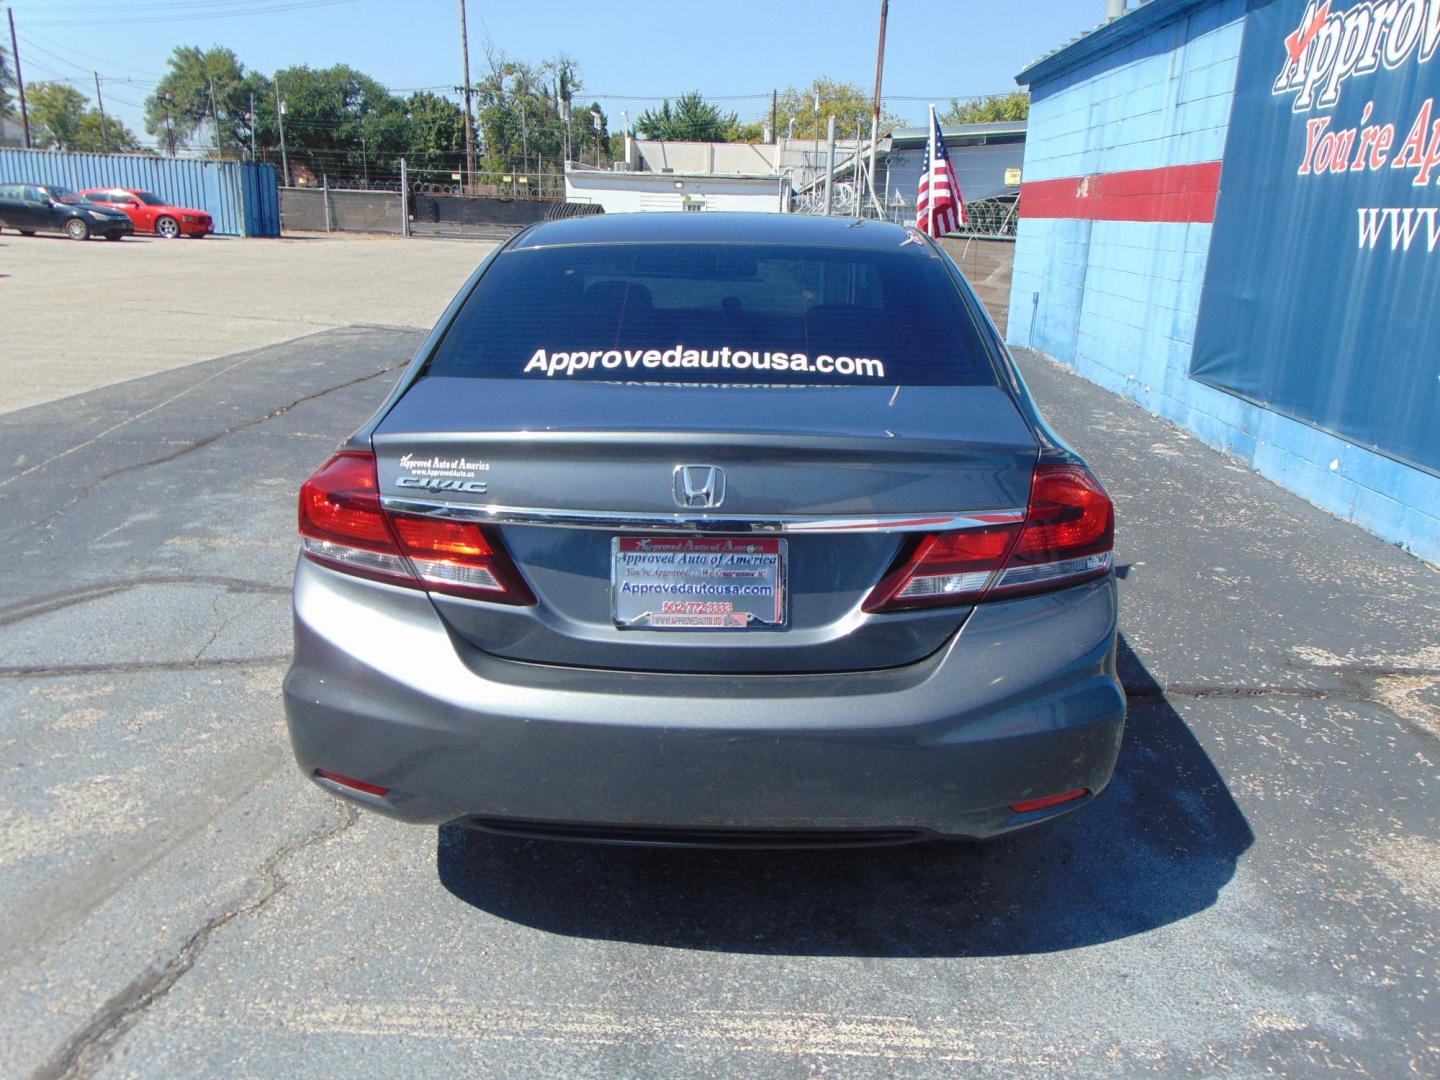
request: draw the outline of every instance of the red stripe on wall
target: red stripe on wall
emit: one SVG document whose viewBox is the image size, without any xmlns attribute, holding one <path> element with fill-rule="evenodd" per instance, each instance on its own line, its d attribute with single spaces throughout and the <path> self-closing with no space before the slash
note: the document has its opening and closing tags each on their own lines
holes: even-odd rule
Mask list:
<svg viewBox="0 0 1440 1080">
<path fill-rule="evenodd" d="M 1108 221 L 1177 222 L 1213 222 L 1222 163 L 1213 162 L 1022 183 L 1020 213 L 1021 218 L 1062 218 Z"/>
</svg>

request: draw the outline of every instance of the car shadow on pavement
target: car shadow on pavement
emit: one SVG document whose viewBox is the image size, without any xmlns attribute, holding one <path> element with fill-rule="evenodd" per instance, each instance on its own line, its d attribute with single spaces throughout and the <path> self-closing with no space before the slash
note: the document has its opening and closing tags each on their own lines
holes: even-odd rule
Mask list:
<svg viewBox="0 0 1440 1080">
<path fill-rule="evenodd" d="M 1114 780 L 1093 805 L 1048 825 L 987 844 L 927 844 L 904 847 L 817 851 L 754 851 L 633 848 L 507 838 L 449 825 L 438 832 L 437 864 L 440 881 L 454 896 L 492 915 L 561 935 L 693 949 L 768 954 L 920 957 L 1041 953 L 1110 941 L 1173 923 L 1212 905 L 1254 836 L 1213 763 L 1121 637 L 1119 665 L 1131 701 L 1125 739 Z"/>
</svg>

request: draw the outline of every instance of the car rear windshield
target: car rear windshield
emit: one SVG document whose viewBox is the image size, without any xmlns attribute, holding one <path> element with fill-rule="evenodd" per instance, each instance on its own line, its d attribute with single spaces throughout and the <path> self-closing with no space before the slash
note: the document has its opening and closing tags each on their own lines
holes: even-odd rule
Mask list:
<svg viewBox="0 0 1440 1080">
<path fill-rule="evenodd" d="M 900 385 L 994 385 L 996 375 L 971 315 L 940 260 L 913 248 L 893 252 L 814 247 L 691 243 L 576 246 L 517 250 L 498 257 L 465 301 L 433 357 L 426 373 L 439 376 L 663 382 Z"/>
</svg>

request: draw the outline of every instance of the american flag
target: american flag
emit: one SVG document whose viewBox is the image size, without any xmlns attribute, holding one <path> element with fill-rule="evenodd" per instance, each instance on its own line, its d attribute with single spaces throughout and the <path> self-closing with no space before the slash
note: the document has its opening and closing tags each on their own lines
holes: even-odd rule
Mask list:
<svg viewBox="0 0 1440 1080">
<path fill-rule="evenodd" d="M 917 197 L 916 227 L 921 231 L 937 237 L 958 229 L 966 219 L 965 204 L 951 159 L 944 144 L 934 107 L 930 106 L 930 133 L 923 162 Z"/>
</svg>

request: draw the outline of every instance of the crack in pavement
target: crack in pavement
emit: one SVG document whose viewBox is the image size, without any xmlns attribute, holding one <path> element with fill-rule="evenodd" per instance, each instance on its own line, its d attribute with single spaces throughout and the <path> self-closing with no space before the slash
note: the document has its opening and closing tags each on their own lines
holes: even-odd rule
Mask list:
<svg viewBox="0 0 1440 1080">
<path fill-rule="evenodd" d="M 156 458 L 119 467 L 96 478 L 79 498 L 86 497 L 102 484 L 118 476 L 171 462 L 202 449 L 221 439 L 276 418 L 305 403 L 384 375 L 408 364 L 408 360 L 383 367 L 374 372 L 323 389 L 297 398 L 266 413 L 246 420 L 220 431 L 186 443 L 172 453 Z"/>
<path fill-rule="evenodd" d="M 128 674 L 152 672 L 239 669 L 288 664 L 291 658 L 289 653 L 246 657 L 197 660 L 142 661 L 50 666 L 12 666 L 0 667 L 0 679 L 44 678 L 107 674 Z"/>
<path fill-rule="evenodd" d="M 90 437 L 31 466 L 0 481 L 0 489 L 57 461 L 91 445 L 123 427 L 136 422 L 162 409 L 232 371 L 259 358 L 261 354 L 275 346 L 263 346 L 242 353 L 232 362 L 159 402 L 141 411 L 128 416 Z M 285 342 L 274 343 L 278 345 L 288 344 L 334 331 L 322 330 L 311 334 L 304 334 Z"/>
<path fill-rule="evenodd" d="M 303 404 L 382 376 L 408 365 L 409 359 L 384 366 L 375 371 L 302 396 L 267 412 L 198 439 L 190 441 L 171 453 L 114 469 L 95 478 L 73 497 L 40 520 L 23 525 L 19 532 L 48 530 L 73 507 L 91 496 L 102 486 L 115 477 L 171 462 L 209 446 L 224 438 L 272 420 Z M 0 482 L 1 487 L 99 440 L 130 421 L 123 421 L 90 439 Z M 182 397 L 187 390 L 131 418 L 138 419 Z M 214 378 L 231 370 L 236 364 L 215 373 Z"/>
<path fill-rule="evenodd" d="M 0 606 L 0 628 L 8 626 L 73 606 L 104 598 L 142 587 L 156 585 L 213 585 L 222 587 L 225 592 L 240 594 L 253 593 L 279 595 L 291 593 L 290 584 L 280 585 L 220 575 L 173 575 L 153 574 L 95 584 L 30 598 Z"/>
<path fill-rule="evenodd" d="M 32 1080 L 68 1080 L 93 1075 L 123 1036 L 137 1024 L 147 1010 L 166 996 L 191 968 L 218 932 L 237 918 L 262 912 L 289 884 L 279 869 L 292 856 L 344 833 L 358 821 L 356 808 L 342 803 L 340 818 L 298 841 L 285 845 L 262 863 L 258 871 L 263 884 L 258 897 L 213 917 L 192 934 L 163 968 L 146 972 L 104 1004 L 81 1029 L 74 1033 L 51 1059 L 32 1073 Z"/>
<path fill-rule="evenodd" d="M 1369 704 L 1388 710 L 1409 730 L 1431 739 L 1440 738 L 1435 732 L 1400 715 L 1380 695 L 1359 683 L 1358 678 L 1376 680 L 1389 677 L 1440 678 L 1440 669 L 1359 665 L 1352 668 L 1326 668 L 1327 673 L 1340 677 L 1346 685 L 1340 688 L 1257 686 L 1230 684 L 1195 684 L 1121 683 L 1127 701 L 1163 701 L 1171 698 L 1233 700 L 1276 698 L 1317 701 L 1332 700 Z M 218 670 L 289 664 L 289 653 L 204 660 L 203 653 L 219 634 L 218 630 L 194 658 L 187 659 L 63 665 L 26 665 L 0 666 L 0 679 L 41 678 L 106 674 L 130 674 L 150 672 Z M 235 584 L 237 592 L 289 593 L 289 587 L 264 585 L 225 578 L 164 578 L 138 579 L 126 587 L 151 583 L 202 583 Z M 66 602 L 74 603 L 119 592 L 119 588 L 100 587 Z M 0 626 L 19 620 L 0 617 Z"/>
<path fill-rule="evenodd" d="M 1338 688 L 1254 686 L 1227 684 L 1162 684 L 1154 682 L 1134 683 L 1122 682 L 1122 688 L 1129 701 L 1164 701 L 1172 698 L 1234 700 L 1277 698 L 1316 701 L 1337 701 L 1371 705 L 1389 712 L 1403 728 L 1429 741 L 1440 742 L 1440 732 L 1397 709 L 1394 702 L 1381 693 L 1378 684 L 1387 678 L 1433 679 L 1440 684 L 1440 669 L 1424 667 L 1366 665 L 1326 666 L 1323 673 L 1334 677 L 1343 685 Z"/>
</svg>

